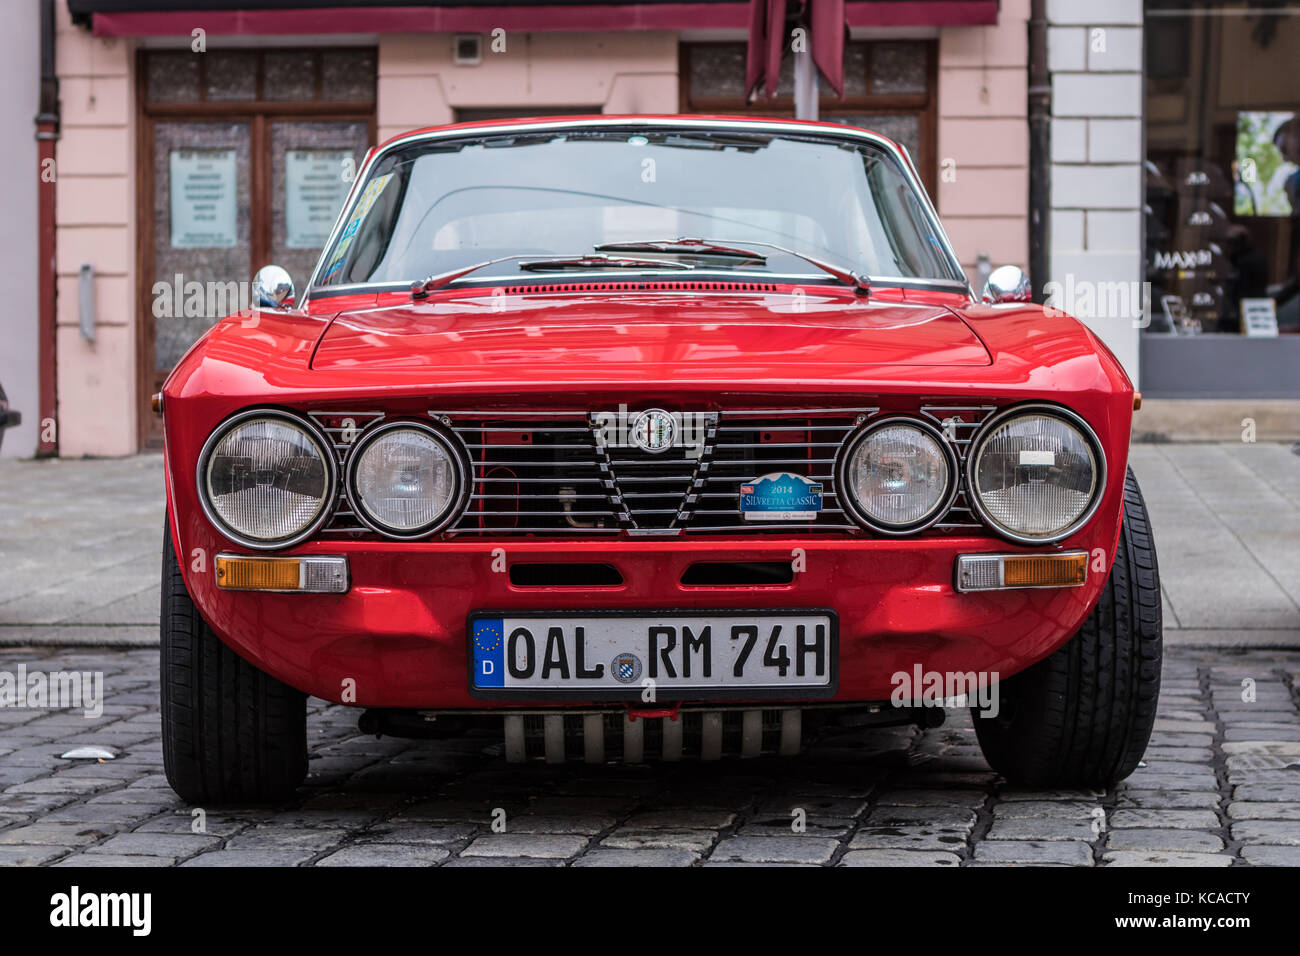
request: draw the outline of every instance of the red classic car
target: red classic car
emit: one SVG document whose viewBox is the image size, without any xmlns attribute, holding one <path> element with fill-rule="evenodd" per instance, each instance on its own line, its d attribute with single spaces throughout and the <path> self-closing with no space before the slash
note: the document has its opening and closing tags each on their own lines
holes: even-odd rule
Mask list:
<svg viewBox="0 0 1300 956">
<path fill-rule="evenodd" d="M 1043 787 L 1109 784 L 1135 769 L 1151 732 L 1160 678 L 1161 609 L 1152 532 L 1126 456 L 1136 393 L 1118 361 L 1082 323 L 1029 301 L 1027 280 L 1012 266 L 995 271 L 977 298 L 903 149 L 868 130 L 794 121 L 670 116 L 499 121 L 434 128 L 395 137 L 367 155 L 317 266 L 298 298 L 285 270 L 267 266 L 254 280 L 255 306 L 218 322 L 176 367 L 163 389 L 168 517 L 164 548 L 161 664 L 165 769 L 174 790 L 192 801 L 264 799 L 288 794 L 306 775 L 306 695 L 363 708 L 360 727 L 375 733 L 444 737 L 491 720 L 510 760 L 630 760 L 793 753 L 812 729 L 840 723 L 941 721 L 944 706 L 969 706 L 987 761 L 1010 780 Z"/>
</svg>

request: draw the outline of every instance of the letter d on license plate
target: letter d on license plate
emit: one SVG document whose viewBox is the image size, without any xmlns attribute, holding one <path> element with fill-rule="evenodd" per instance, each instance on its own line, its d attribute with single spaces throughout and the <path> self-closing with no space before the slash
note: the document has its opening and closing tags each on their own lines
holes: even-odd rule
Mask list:
<svg viewBox="0 0 1300 956">
<path fill-rule="evenodd" d="M 468 621 L 471 696 L 489 699 L 568 699 L 613 700 L 640 698 L 648 682 L 653 682 L 656 700 L 761 699 L 801 699 L 830 697 L 836 692 L 838 655 L 836 614 L 826 609 L 727 611 L 476 611 Z"/>
</svg>

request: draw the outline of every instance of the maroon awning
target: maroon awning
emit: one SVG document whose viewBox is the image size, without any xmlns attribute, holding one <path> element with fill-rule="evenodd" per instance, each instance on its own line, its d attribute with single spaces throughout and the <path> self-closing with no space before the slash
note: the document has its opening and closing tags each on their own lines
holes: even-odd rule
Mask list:
<svg viewBox="0 0 1300 956">
<path fill-rule="evenodd" d="M 307 7 L 296 2 L 235 4 L 198 0 L 163 3 L 151 0 L 69 0 L 69 8 L 78 20 L 90 19 L 96 36 L 189 36 L 196 26 L 213 35 L 380 34 L 413 32 L 486 33 L 496 28 L 527 32 L 721 29 L 752 30 L 750 0 L 713 0 L 709 2 L 601 2 L 562 4 L 531 2 L 468 5 L 395 3 L 385 6 L 345 6 L 336 2 Z M 816 57 L 818 24 L 838 22 L 834 7 L 843 7 L 843 22 L 850 26 L 950 26 L 995 24 L 999 0 L 828 0 L 829 15 L 820 15 L 823 0 L 814 0 L 813 46 Z M 818 57 L 818 66 L 830 77 L 843 71 Z M 785 5 L 776 0 L 755 0 L 760 4 Z"/>
<path fill-rule="evenodd" d="M 769 98 L 777 92 L 782 57 L 790 42 L 788 23 L 797 22 L 808 30 L 814 62 L 838 96 L 844 96 L 843 61 L 847 28 L 853 26 L 950 26 L 996 24 L 998 0 L 896 0 L 892 2 L 847 2 L 843 0 L 749 0 L 746 96 L 752 95 L 760 86 Z M 798 19 L 787 21 L 787 14 Z"/>
<path fill-rule="evenodd" d="M 768 96 L 774 95 L 778 86 L 782 57 L 791 39 L 787 32 L 786 16 L 800 14 L 805 5 L 798 0 L 750 0 L 750 8 L 745 95 L 750 96 L 761 84 Z M 843 53 L 847 23 L 844 0 L 808 0 L 809 9 L 801 24 L 808 31 L 814 61 L 838 95 L 843 96 Z"/>
</svg>

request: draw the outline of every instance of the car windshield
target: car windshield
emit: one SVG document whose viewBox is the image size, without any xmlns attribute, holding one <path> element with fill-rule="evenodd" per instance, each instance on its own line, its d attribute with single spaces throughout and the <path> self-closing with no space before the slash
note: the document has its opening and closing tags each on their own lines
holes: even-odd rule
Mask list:
<svg viewBox="0 0 1300 956">
<path fill-rule="evenodd" d="M 658 249 L 635 246 L 617 257 L 651 261 L 639 268 L 655 272 L 654 259 L 661 255 L 664 269 L 686 263 L 698 270 L 827 277 L 794 253 L 812 256 L 872 279 L 902 278 L 964 283 L 965 279 L 946 249 L 932 217 L 893 154 L 867 140 L 712 129 L 573 129 L 505 133 L 419 142 L 390 151 L 375 165 L 318 268 L 316 286 L 409 283 L 495 259 L 517 258 L 489 265 L 465 279 L 535 278 L 551 266 L 525 259 L 579 258 L 578 266 L 605 270 L 593 252 L 612 244 L 664 244 Z M 708 244 L 729 244 L 757 254 L 752 258 L 709 251 Z M 704 237 L 708 243 L 671 245 L 683 237 Z M 554 266 L 571 277 L 575 263 Z"/>
</svg>

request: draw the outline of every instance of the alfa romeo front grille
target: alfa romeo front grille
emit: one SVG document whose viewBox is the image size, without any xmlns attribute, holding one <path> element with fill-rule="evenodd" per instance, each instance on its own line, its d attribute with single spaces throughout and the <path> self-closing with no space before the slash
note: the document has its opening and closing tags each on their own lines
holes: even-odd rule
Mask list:
<svg viewBox="0 0 1300 956">
<path fill-rule="evenodd" d="M 835 468 L 838 454 L 847 437 L 881 410 L 876 406 L 698 411 L 680 410 L 674 415 L 678 432 L 669 448 L 647 451 L 630 439 L 629 421 L 638 411 L 573 409 L 480 411 L 432 409 L 427 418 L 459 437 L 471 465 L 471 487 L 466 513 L 443 535 L 670 535 L 744 531 L 748 533 L 867 533 L 848 516 L 840 499 Z M 821 486 L 822 508 L 811 517 L 782 521 L 748 521 L 740 508 L 741 488 L 768 475 L 791 473 Z M 934 421 L 953 444 L 963 468 L 971 436 L 995 406 L 923 404 L 919 414 Z M 379 411 L 314 411 L 309 413 L 329 436 L 341 466 L 354 440 L 386 417 Z M 952 531 L 980 527 L 965 498 L 964 477 L 952 510 L 931 530 Z M 326 534 L 370 535 L 356 517 L 344 488 Z"/>
</svg>

